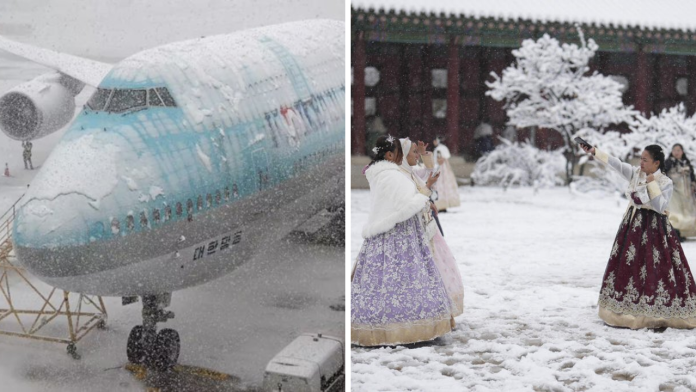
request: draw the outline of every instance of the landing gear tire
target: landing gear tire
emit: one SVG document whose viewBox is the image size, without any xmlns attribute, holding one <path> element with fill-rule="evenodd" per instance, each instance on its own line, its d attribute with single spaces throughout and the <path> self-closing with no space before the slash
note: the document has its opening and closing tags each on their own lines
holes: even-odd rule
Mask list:
<svg viewBox="0 0 696 392">
<path fill-rule="evenodd" d="M 152 364 L 153 368 L 159 371 L 168 371 L 176 365 L 180 352 L 180 338 L 178 332 L 172 329 L 162 329 L 157 335 L 156 341 L 153 352 L 154 356 L 154 360 Z"/>
<path fill-rule="evenodd" d="M 134 364 L 146 364 L 150 356 L 148 353 L 151 352 L 155 345 L 156 336 L 155 336 L 154 332 L 147 332 L 143 326 L 139 325 L 132 329 L 129 335 L 127 343 L 127 357 L 129 361 Z"/>
</svg>

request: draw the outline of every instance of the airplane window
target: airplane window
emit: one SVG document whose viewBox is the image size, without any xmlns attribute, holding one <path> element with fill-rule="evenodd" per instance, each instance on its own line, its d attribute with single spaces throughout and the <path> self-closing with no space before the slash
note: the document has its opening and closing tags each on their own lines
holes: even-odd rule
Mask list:
<svg viewBox="0 0 696 392">
<path fill-rule="evenodd" d="M 92 96 L 87 103 L 88 107 L 94 110 L 103 110 L 105 105 L 106 105 L 107 101 L 113 90 L 107 89 L 98 88 L 96 92 Z"/>
<path fill-rule="evenodd" d="M 171 220 L 172 210 L 170 206 L 166 206 L 165 208 L 164 219 L 165 222 Z M 180 202 L 179 205 L 180 207 Z"/>
<path fill-rule="evenodd" d="M 208 208 L 212 206 L 212 196 L 211 194 L 207 194 L 206 199 L 206 205 Z"/>
<path fill-rule="evenodd" d="M 160 221 L 161 216 L 160 215 L 160 210 L 158 209 L 154 209 L 153 212 L 153 219 L 155 223 L 159 223 Z"/>
<path fill-rule="evenodd" d="M 148 92 L 148 106 L 165 106 L 161 99 L 160 98 L 157 94 L 154 89 L 149 89 Z"/>
<path fill-rule="evenodd" d="M 229 201 L 230 199 L 230 191 L 229 187 L 226 187 L 224 191 L 225 193 L 225 201 Z"/>
<path fill-rule="evenodd" d="M 128 231 L 132 231 L 134 228 L 134 219 L 133 215 L 128 215 L 126 219 L 126 224 Z"/>
<path fill-rule="evenodd" d="M 181 216 L 183 212 L 182 204 L 179 202 L 177 202 L 176 207 L 176 212 L 177 216 Z"/>
<path fill-rule="evenodd" d="M 148 221 L 147 214 L 144 210 L 140 215 L 140 222 L 141 228 L 148 228 Z"/>
<path fill-rule="evenodd" d="M 199 211 L 203 209 L 203 200 L 202 196 L 199 195 L 197 201 L 197 210 Z"/>
<path fill-rule="evenodd" d="M 216 192 L 215 200 L 217 204 L 220 204 L 221 202 L 222 196 L 221 198 L 221 193 L 218 189 Z"/>
<path fill-rule="evenodd" d="M 146 107 L 146 90 L 120 89 L 116 89 L 109 103 L 107 110 L 108 112 L 121 113 L 134 108 Z"/>
<path fill-rule="evenodd" d="M 158 87 L 160 88 L 155 88 L 155 89 L 163 101 L 165 105 L 165 106 L 172 107 L 176 107 L 176 104 L 174 100 L 166 88 L 162 87 Z"/>
<path fill-rule="evenodd" d="M 118 234 L 120 231 L 120 222 L 117 218 L 113 218 L 111 224 L 111 230 L 113 234 Z"/>
</svg>

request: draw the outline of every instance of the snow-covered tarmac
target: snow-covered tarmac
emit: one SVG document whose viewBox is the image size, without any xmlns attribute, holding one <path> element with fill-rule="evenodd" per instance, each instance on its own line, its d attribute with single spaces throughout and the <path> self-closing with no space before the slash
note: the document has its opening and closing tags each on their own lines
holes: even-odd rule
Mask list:
<svg viewBox="0 0 696 392">
<path fill-rule="evenodd" d="M 456 319 L 457 329 L 432 343 L 409 348 L 352 349 L 352 385 L 354 391 L 456 391 L 696 391 L 696 331 L 668 329 L 661 334 L 647 330 L 636 331 L 606 327 L 597 315 L 597 301 L 603 273 L 626 202 L 611 195 L 575 195 L 566 188 L 541 190 L 536 195 L 532 189 L 512 189 L 461 187 L 462 206 L 440 215 L 445 237 L 458 262 L 465 288 L 465 312 Z M 351 256 L 354 261 L 362 242 L 360 231 L 366 219 L 369 206 L 369 192 L 356 190 L 352 192 Z M 696 241 L 692 240 L 683 244 L 687 258 L 696 269 Z"/>
</svg>

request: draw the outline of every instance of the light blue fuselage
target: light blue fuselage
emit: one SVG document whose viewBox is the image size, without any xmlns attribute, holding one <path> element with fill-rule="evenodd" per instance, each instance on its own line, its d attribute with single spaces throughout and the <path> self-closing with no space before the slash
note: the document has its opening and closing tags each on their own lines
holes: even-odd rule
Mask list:
<svg viewBox="0 0 696 392">
<path fill-rule="evenodd" d="M 282 25 L 239 34 L 188 41 L 146 51 L 123 61 L 99 84 L 100 93 L 107 97 L 104 104 L 89 105 L 79 113 L 33 182 L 15 221 L 14 243 L 19 260 L 36 275 L 52 285 L 72 291 L 104 295 L 140 295 L 167 292 L 202 283 L 227 273 L 319 210 L 343 202 L 344 129 L 344 54 L 331 48 L 343 45 L 343 24 L 323 21 Z M 163 88 L 174 99 L 166 107 Z M 118 100 L 123 95 L 134 101 Z M 131 96 L 146 97 L 144 102 Z"/>
</svg>

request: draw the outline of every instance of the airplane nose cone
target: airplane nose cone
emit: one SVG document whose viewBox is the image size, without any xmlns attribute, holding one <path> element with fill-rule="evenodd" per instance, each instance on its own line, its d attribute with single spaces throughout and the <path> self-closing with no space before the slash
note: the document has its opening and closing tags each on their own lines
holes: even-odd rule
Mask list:
<svg viewBox="0 0 696 392">
<path fill-rule="evenodd" d="M 105 143 L 91 134 L 85 134 L 59 143 L 32 182 L 17 213 L 14 225 L 14 241 L 20 263 L 37 275 L 42 276 L 59 273 L 62 267 L 54 253 L 61 252 L 65 253 L 67 249 L 87 244 L 96 239 L 104 232 L 100 208 L 101 200 L 112 192 L 118 183 L 116 168 L 117 148 L 112 144 Z"/>
</svg>

